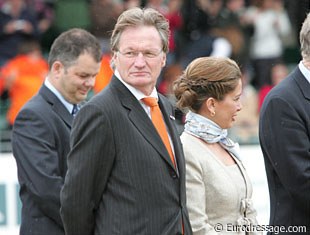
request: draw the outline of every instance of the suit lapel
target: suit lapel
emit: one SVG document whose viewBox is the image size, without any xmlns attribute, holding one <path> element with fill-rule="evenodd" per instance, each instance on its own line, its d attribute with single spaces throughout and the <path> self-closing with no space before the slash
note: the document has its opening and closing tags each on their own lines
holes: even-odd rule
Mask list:
<svg viewBox="0 0 310 235">
<path fill-rule="evenodd" d="M 51 105 L 52 110 L 65 122 L 67 126 L 71 129 L 72 121 L 73 121 L 73 117 L 68 111 L 58 98 L 57 98 L 55 94 L 48 89 L 44 84 L 40 89 L 39 93 L 46 101 L 49 105 Z"/>
<path fill-rule="evenodd" d="M 123 106 L 128 110 L 128 118 L 144 137 L 156 150 L 163 159 L 174 169 L 173 163 L 172 163 L 168 152 L 160 137 L 155 128 L 152 122 L 144 110 L 139 102 L 123 84 L 115 77 L 113 77 L 111 83 L 111 87 L 117 89 L 117 93 Z M 166 116 L 166 111 L 164 111 L 164 116 Z M 172 124 L 168 124 L 168 126 L 170 125 Z M 174 142 L 174 137 L 173 140 Z"/>
</svg>

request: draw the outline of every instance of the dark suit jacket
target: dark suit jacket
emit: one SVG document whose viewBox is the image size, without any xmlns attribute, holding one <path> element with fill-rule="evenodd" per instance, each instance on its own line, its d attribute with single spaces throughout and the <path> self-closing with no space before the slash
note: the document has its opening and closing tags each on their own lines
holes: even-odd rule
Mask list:
<svg viewBox="0 0 310 235">
<path fill-rule="evenodd" d="M 31 99 L 20 111 L 13 126 L 13 133 L 12 140 L 13 154 L 16 160 L 20 187 L 20 196 L 22 203 L 22 218 L 20 230 L 20 235 L 63 235 L 64 232 L 59 211 L 60 207 L 60 192 L 66 171 L 66 157 L 69 151 L 69 138 L 72 120 L 72 116 L 58 98 L 47 88 L 43 85 L 38 94 Z"/>
<path fill-rule="evenodd" d="M 172 107 L 164 97 L 160 96 L 160 105 L 173 142 L 178 169 L 176 171 L 165 147 L 151 121 L 139 102 L 131 93 L 117 78 L 113 77 L 110 85 L 89 101 L 79 112 L 73 124 L 71 139 L 72 150 L 68 156 L 68 170 L 63 188 L 61 192 L 61 213 L 64 224 L 66 235 L 89 235 L 93 234 L 108 235 L 118 234 L 127 235 L 169 235 L 182 234 L 182 219 L 184 223 L 185 235 L 191 235 L 191 230 L 186 207 L 185 168 L 184 158 L 180 141 L 174 122 L 169 116 L 174 114 Z"/>
<path fill-rule="evenodd" d="M 261 111 L 259 130 L 259 134 L 260 142 L 264 157 L 270 196 L 270 225 L 303 225 L 310 226 L 310 85 L 297 67 L 291 74 L 273 89 L 269 93 L 265 99 Z"/>
</svg>

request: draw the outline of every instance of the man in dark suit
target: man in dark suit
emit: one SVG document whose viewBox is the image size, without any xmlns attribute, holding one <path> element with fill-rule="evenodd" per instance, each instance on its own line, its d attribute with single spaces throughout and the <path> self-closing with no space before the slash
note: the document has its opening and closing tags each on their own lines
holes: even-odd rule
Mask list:
<svg viewBox="0 0 310 235">
<path fill-rule="evenodd" d="M 165 97 L 157 93 L 155 85 L 162 69 L 166 62 L 169 30 L 167 20 L 155 10 L 149 9 L 132 8 L 122 13 L 118 20 L 112 33 L 111 46 L 113 54 L 111 63 L 114 70 L 114 75 L 109 85 L 101 92 L 94 97 L 81 109 L 73 123 L 70 144 L 72 148 L 68 156 L 68 170 L 63 188 L 61 192 L 61 213 L 65 229 L 67 235 L 115 234 L 130 235 L 161 235 L 192 234 L 186 206 L 185 173 L 185 163 L 180 141 L 175 124 L 173 108 Z M 152 109 L 141 100 L 147 97 L 158 98 L 159 105 L 169 138 L 173 153 L 169 155 L 168 150 L 154 126 L 153 121 Z"/>
<path fill-rule="evenodd" d="M 293 234 L 305 232 L 305 228 L 310 234 L 310 49 L 310 42 L 309 38 L 310 32 L 310 14 L 308 14 L 300 32 L 300 39 L 302 60 L 294 70 L 279 84 L 270 91 L 264 101 L 261 111 L 259 127 L 259 134 L 260 142 L 264 158 L 269 188 L 270 200 L 270 225 L 283 225 L 288 233 L 293 232 L 289 226 L 303 226 L 298 228 L 293 228 L 298 232 Z"/>
<path fill-rule="evenodd" d="M 22 213 L 20 235 L 65 235 L 60 214 L 60 192 L 67 168 L 66 163 L 66 157 L 69 150 L 69 136 L 73 117 L 72 110 L 78 104 L 86 99 L 88 91 L 93 87 L 96 75 L 99 71 L 101 59 L 101 50 L 100 45 L 95 37 L 83 29 L 73 29 L 61 34 L 53 43 L 48 57 L 49 72 L 45 81 L 38 93 L 21 109 L 15 121 L 13 128 L 12 140 L 13 154 L 16 160 L 20 187 L 20 196 L 22 203 Z"/>
</svg>

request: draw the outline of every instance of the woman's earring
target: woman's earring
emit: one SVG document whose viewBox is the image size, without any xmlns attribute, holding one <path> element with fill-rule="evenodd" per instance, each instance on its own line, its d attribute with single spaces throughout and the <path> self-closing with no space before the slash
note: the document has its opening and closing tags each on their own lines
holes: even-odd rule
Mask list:
<svg viewBox="0 0 310 235">
<path fill-rule="evenodd" d="M 215 111 L 212 111 L 211 114 L 212 117 L 216 116 L 215 115 Z"/>
</svg>

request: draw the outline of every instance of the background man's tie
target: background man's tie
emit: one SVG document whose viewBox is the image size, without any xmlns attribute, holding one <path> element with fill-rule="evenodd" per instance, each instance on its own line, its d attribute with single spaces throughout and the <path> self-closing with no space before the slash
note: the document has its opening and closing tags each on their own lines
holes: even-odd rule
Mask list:
<svg viewBox="0 0 310 235">
<path fill-rule="evenodd" d="M 175 161 L 172 149 L 170 143 L 169 139 L 168 134 L 165 123 L 163 119 L 162 114 L 160 109 L 156 98 L 150 97 L 145 97 L 147 98 L 143 98 L 142 100 L 146 105 L 150 107 L 151 111 L 151 118 L 153 123 L 163 142 L 164 143 L 169 154 L 172 162 L 174 165 L 175 167 Z"/>
<path fill-rule="evenodd" d="M 76 115 L 78 111 L 78 107 L 77 104 L 73 104 L 73 108 L 71 113 L 74 117 Z"/>
</svg>

